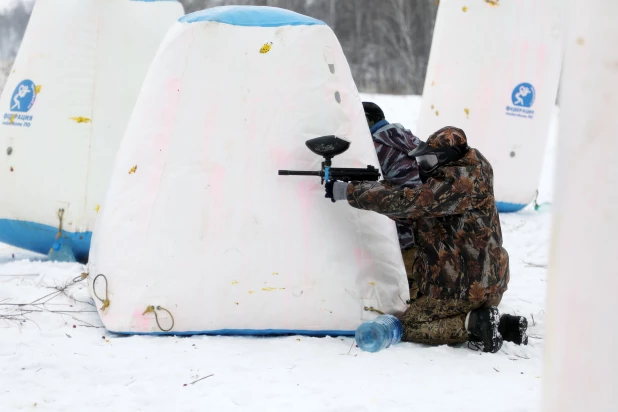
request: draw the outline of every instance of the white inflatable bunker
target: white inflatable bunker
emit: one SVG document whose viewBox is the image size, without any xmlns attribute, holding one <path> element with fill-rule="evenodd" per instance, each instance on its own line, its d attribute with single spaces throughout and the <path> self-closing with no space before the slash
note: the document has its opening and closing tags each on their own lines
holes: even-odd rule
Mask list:
<svg viewBox="0 0 618 412">
<path fill-rule="evenodd" d="M 549 266 L 543 381 L 543 412 L 578 412 L 583 411 L 612 412 L 618 410 L 618 353 L 616 349 L 618 330 L 614 325 L 618 306 L 615 292 L 618 288 L 616 261 L 618 222 L 618 166 L 616 162 L 618 119 L 618 27 L 618 3 L 614 0 L 587 1 L 577 0 L 569 2 L 565 61 L 561 83 L 560 139 L 557 154 L 556 180 L 552 214 L 552 239 Z"/>
<path fill-rule="evenodd" d="M 0 242 L 47 254 L 54 241 L 59 226 L 58 211 L 64 209 L 63 228 L 79 261 L 87 258 L 92 230 L 99 206 L 106 192 L 115 155 L 148 68 L 162 39 L 169 28 L 184 12 L 180 3 L 172 1 L 91 0 L 37 0 L 19 52 L 0 100 Z"/>
<path fill-rule="evenodd" d="M 378 163 L 359 97 L 344 55 L 333 31 L 321 21 L 279 8 L 230 6 L 209 9 L 183 17 L 168 33 L 148 74 L 120 149 L 109 191 L 94 232 L 89 265 L 91 288 L 104 300 L 106 280 L 110 305 L 99 313 L 106 327 L 116 333 L 307 334 L 352 334 L 361 321 L 377 316 L 368 307 L 389 313 L 403 313 L 409 293 L 394 223 L 384 216 L 326 200 L 318 177 L 278 176 L 278 169 L 319 170 L 322 159 L 308 150 L 304 141 L 330 133 L 351 140 L 351 149 L 332 160 L 336 167 L 364 167 Z"/>
<path fill-rule="evenodd" d="M 419 135 L 423 140 L 440 128 L 449 125 L 462 128 L 467 134 L 470 145 L 480 150 L 492 165 L 495 173 L 494 190 L 499 210 L 504 213 L 520 210 L 533 200 L 538 187 L 557 91 L 562 58 L 562 18 L 563 0 L 478 1 L 465 3 L 453 1 L 440 2 L 423 94 L 423 100 L 418 129 Z"/>
</svg>

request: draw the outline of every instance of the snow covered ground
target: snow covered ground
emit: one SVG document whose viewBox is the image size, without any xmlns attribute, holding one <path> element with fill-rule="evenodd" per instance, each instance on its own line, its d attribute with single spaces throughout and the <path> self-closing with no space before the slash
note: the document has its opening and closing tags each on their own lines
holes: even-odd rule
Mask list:
<svg viewBox="0 0 618 412">
<path fill-rule="evenodd" d="M 545 295 L 551 212 L 536 212 L 530 207 L 520 213 L 501 216 L 505 245 L 510 254 L 511 281 L 501 305 L 501 312 L 529 316 L 530 345 L 521 347 L 506 342 L 498 354 L 486 354 L 469 350 L 466 345 L 433 347 L 403 343 L 377 354 L 365 353 L 356 348 L 352 338 L 277 337 L 273 338 L 230 337 L 124 337 L 111 334 L 103 328 L 84 282 L 72 282 L 85 269 L 81 265 L 49 262 L 42 256 L 0 244 L 0 411 L 36 410 L 51 411 L 329 411 L 345 412 L 380 411 L 531 411 L 539 409 L 545 324 Z M 365 95 L 364 99 L 380 103 L 390 121 L 402 123 L 415 132 L 420 102 L 418 97 L 373 96 Z M 550 196 L 556 131 L 554 126 L 541 185 L 540 201 L 547 201 Z"/>
</svg>

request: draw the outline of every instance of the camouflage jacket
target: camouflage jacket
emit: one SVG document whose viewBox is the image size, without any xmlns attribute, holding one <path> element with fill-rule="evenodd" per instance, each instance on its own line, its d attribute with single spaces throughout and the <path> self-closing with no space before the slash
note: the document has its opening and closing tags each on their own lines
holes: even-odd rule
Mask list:
<svg viewBox="0 0 618 412">
<path fill-rule="evenodd" d="M 499 218 L 493 194 L 493 170 L 488 161 L 475 149 L 470 149 L 461 159 L 439 167 L 421 187 L 397 189 L 392 186 L 374 182 L 356 182 L 349 184 L 347 192 L 349 204 L 356 208 L 368 210 L 383 214 L 399 222 L 407 221 L 412 227 L 416 239 L 415 258 L 413 267 L 414 277 L 422 294 L 437 298 L 453 298 L 474 301 L 484 301 L 488 294 L 500 295 L 506 290 L 509 279 L 508 254 L 502 246 L 502 237 Z"/>
<path fill-rule="evenodd" d="M 389 124 L 384 121 L 382 127 L 379 127 L 382 122 L 376 124 L 379 128 L 372 133 L 372 137 L 382 172 L 385 178 L 389 183 L 398 187 L 407 187 L 412 188 L 422 185 L 419 175 L 419 171 L 416 160 L 407 154 L 419 145 L 420 140 L 409 131 L 399 124 Z"/>
<path fill-rule="evenodd" d="M 419 176 L 419 170 L 416 161 L 413 157 L 408 156 L 408 152 L 416 148 L 421 141 L 409 131 L 399 124 L 390 124 L 384 120 L 373 126 L 371 130 L 375 148 L 383 175 L 387 182 L 393 185 L 397 188 L 414 188 L 420 186 L 422 182 Z M 410 225 L 396 221 L 397 230 L 401 249 L 406 250 L 414 246 L 414 237 Z"/>
</svg>

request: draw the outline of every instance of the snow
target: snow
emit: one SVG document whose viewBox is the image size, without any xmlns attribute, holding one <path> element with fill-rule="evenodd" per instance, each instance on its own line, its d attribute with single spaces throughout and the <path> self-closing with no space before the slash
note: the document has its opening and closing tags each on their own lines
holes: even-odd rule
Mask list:
<svg viewBox="0 0 618 412">
<path fill-rule="evenodd" d="M 0 244 L 0 410 L 87 411 L 232 411 L 241 410 L 264 411 L 469 411 L 490 410 L 494 412 L 534 411 L 539 409 L 545 328 L 545 296 L 551 212 L 536 212 L 530 207 L 519 213 L 501 215 L 505 246 L 510 255 L 511 282 L 500 306 L 501 312 L 528 316 L 530 341 L 529 346 L 517 346 L 507 342 L 496 355 L 471 351 L 466 345 L 432 347 L 404 342 L 379 353 L 365 353 L 356 348 L 352 338 L 269 337 L 124 337 L 111 334 L 104 329 L 92 305 L 102 305 L 90 297 L 85 282 L 72 282 L 86 269 L 82 265 L 48 262 L 45 257 Z M 381 105 L 391 122 L 399 122 L 414 131 L 421 100 L 416 96 L 364 96 L 363 100 L 371 100 Z M 539 199 L 549 199 L 551 192 L 553 150 L 548 152 Z M 554 149 L 556 130 L 553 126 L 549 149 Z M 21 303 L 35 303 L 28 306 L 14 306 Z M 30 312 L 20 317 L 21 310 Z"/>
</svg>

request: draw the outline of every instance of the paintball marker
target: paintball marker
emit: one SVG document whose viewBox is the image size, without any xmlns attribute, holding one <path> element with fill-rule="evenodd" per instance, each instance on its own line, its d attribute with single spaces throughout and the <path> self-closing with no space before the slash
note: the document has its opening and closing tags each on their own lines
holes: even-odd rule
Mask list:
<svg viewBox="0 0 618 412">
<path fill-rule="evenodd" d="M 378 169 L 369 165 L 365 168 L 339 168 L 331 167 L 331 161 L 333 157 L 347 151 L 350 145 L 350 142 L 332 135 L 328 135 L 310 139 L 305 142 L 306 146 L 314 153 L 325 158 L 320 171 L 309 171 L 279 170 L 277 175 L 292 176 L 320 176 L 322 185 L 324 181 L 339 180 L 346 182 L 353 181 L 377 181 L 380 176 Z"/>
</svg>

